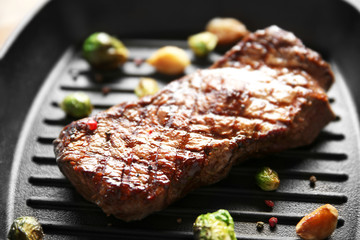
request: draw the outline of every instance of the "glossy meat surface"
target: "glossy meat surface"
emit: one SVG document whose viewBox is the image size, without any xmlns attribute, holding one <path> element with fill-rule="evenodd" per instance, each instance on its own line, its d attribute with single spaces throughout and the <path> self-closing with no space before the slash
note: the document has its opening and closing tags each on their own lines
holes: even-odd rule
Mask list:
<svg viewBox="0 0 360 240">
<path fill-rule="evenodd" d="M 57 162 L 61 170 L 83 196 L 101 207 L 106 214 L 112 214 L 119 218 L 127 221 L 140 219 L 155 211 L 161 210 L 190 191 L 200 186 L 214 183 L 225 177 L 233 165 L 250 157 L 311 143 L 326 124 L 334 118 L 325 91 L 333 81 L 331 70 L 318 54 L 304 47 L 301 42 L 292 34 L 274 26 L 251 34 L 226 54 L 223 59 L 215 63 L 211 69 L 201 70 L 172 82 L 154 96 L 141 99 L 139 101 L 119 104 L 90 118 L 98 121 L 98 128 L 92 132 L 86 125 L 88 118 L 74 122 L 64 128 L 54 143 Z"/>
</svg>

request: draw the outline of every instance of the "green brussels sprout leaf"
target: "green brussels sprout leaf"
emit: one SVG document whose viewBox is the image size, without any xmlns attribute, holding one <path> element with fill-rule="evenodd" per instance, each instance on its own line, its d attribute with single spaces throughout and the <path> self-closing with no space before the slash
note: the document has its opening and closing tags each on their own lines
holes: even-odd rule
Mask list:
<svg viewBox="0 0 360 240">
<path fill-rule="evenodd" d="M 199 215 L 193 225 L 193 230 L 195 239 L 200 240 L 235 240 L 236 238 L 234 227 L 234 222 L 231 216 L 227 210 L 221 209 L 215 212 Z"/>
<path fill-rule="evenodd" d="M 42 240 L 44 236 L 43 230 L 39 222 L 33 217 L 27 216 L 23 216 L 25 217 L 20 217 L 14 220 L 13 224 L 11 226 L 10 230 L 8 234 L 8 239 L 11 240 Z"/>
</svg>

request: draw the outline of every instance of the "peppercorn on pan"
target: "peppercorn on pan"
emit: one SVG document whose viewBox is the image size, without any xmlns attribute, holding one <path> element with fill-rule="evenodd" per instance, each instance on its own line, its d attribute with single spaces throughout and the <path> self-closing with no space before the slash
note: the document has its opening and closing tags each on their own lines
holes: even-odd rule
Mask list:
<svg viewBox="0 0 360 240">
<path fill-rule="evenodd" d="M 193 239 L 192 227 L 197 216 L 220 209 L 227 209 L 233 218 L 237 239 L 301 239 L 296 235 L 295 227 L 302 217 L 328 202 L 336 208 L 339 214 L 338 224 L 330 239 L 359 239 L 358 206 L 359 193 L 359 124 L 360 100 L 357 96 L 360 52 L 360 16 L 357 3 L 331 0 L 289 2 L 284 0 L 274 1 L 184 1 L 176 2 L 158 1 L 154 2 L 142 1 L 121 2 L 115 1 L 54 1 L 41 5 L 17 31 L 0 54 L 0 96 L 1 100 L 0 153 L 1 208 L 0 227 L 0 239 L 6 238 L 13 219 L 22 216 L 35 216 L 42 226 L 47 239 Z M 227 178 L 217 184 L 200 188 L 161 212 L 157 212 L 142 220 L 127 223 L 112 217 L 107 217 L 99 208 L 83 199 L 61 173 L 56 165 L 52 142 L 64 126 L 74 120 L 65 115 L 60 107 L 62 99 L 69 94 L 80 90 L 86 93 L 93 102 L 93 115 L 123 101 L 138 99 L 134 91 L 141 77 L 150 77 L 157 80 L 160 88 L 177 77 L 159 74 L 149 65 L 137 60 L 149 58 L 154 51 L 166 45 L 181 47 L 191 58 L 191 65 L 187 67 L 185 73 L 190 73 L 199 68 L 206 68 L 222 56 L 226 49 L 218 49 L 204 59 L 195 58 L 187 44 L 187 37 L 202 30 L 207 21 L 216 16 L 234 17 L 242 21 L 252 31 L 275 24 L 296 34 L 308 46 L 318 51 L 331 63 L 337 81 L 328 93 L 332 108 L 337 116 L 321 133 L 313 144 L 256 159 L 252 159 L 233 168 Z M 129 49 L 129 57 L 121 69 L 101 74 L 93 72 L 81 54 L 81 44 L 88 35 L 97 31 L 105 31 L 116 35 Z M 278 173 L 281 183 L 277 191 L 265 192 L 258 188 L 254 177 L 258 169 L 268 165 Z M 271 228 L 268 221 L 277 217 L 276 227 Z M 262 228 L 257 227 L 259 221 L 265 223 Z"/>
</svg>

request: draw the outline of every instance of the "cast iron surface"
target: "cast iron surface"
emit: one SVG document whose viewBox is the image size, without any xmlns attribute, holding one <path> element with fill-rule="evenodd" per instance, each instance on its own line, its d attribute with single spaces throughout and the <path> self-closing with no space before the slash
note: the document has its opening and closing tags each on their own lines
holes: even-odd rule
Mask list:
<svg viewBox="0 0 360 240">
<path fill-rule="evenodd" d="M 360 17 L 356 10 L 343 1 L 303 1 L 291 4 L 286 1 L 253 1 L 249 2 L 237 1 L 182 1 L 178 3 L 134 1 L 119 8 L 117 1 L 75 1 L 52 1 L 45 5 L 19 34 L 0 61 L 0 90 L 1 108 L 0 147 L 1 195 L 0 238 L 4 239 L 13 218 L 27 214 L 37 217 L 43 225 L 48 239 L 192 239 L 192 224 L 197 215 L 222 208 L 228 209 L 234 218 L 237 237 L 241 239 L 298 239 L 295 233 L 295 226 L 301 217 L 324 203 L 330 203 L 338 208 L 340 215 L 338 227 L 331 239 L 357 239 L 358 231 L 359 167 L 359 99 L 354 97 L 358 87 L 360 50 L 356 43 L 360 41 Z M 142 76 L 154 77 L 163 85 L 174 79 L 156 73 L 148 64 L 137 65 L 132 61 L 136 58 L 146 58 L 159 47 L 171 44 L 187 49 L 185 38 L 190 34 L 201 31 L 207 20 L 218 15 L 235 17 L 242 20 L 253 30 L 275 24 L 293 32 L 313 48 L 319 51 L 332 63 L 336 76 L 336 83 L 330 91 L 331 104 L 338 118 L 327 126 L 312 145 L 257 159 L 252 159 L 234 168 L 226 179 L 215 185 L 198 189 L 165 210 L 154 214 L 141 221 L 126 223 L 103 214 L 99 208 L 83 199 L 62 175 L 56 165 L 53 152 L 52 141 L 64 126 L 72 120 L 66 117 L 58 106 L 64 96 L 78 90 L 87 92 L 95 105 L 95 113 L 122 101 L 136 99 L 132 91 Z M 80 53 L 80 42 L 90 33 L 99 30 L 107 31 L 124 39 L 131 52 L 129 61 L 119 70 L 102 76 L 92 72 Z M 253 176 L 256 170 L 265 164 L 277 170 L 281 179 L 281 187 L 275 192 L 263 192 L 254 185 Z M 191 67 L 187 68 L 187 74 L 198 68 L 206 68 L 223 53 L 213 53 L 207 61 L 193 58 Z M 279 225 L 273 231 L 266 225 L 263 231 L 257 231 L 255 225 L 257 221 L 266 221 L 273 216 L 278 217 Z M 275 201 L 275 209 L 270 209 L 263 203 L 267 198 Z M 315 187 L 310 187 L 308 178 L 314 174 L 318 180 Z M 112 90 L 107 95 L 102 92 L 103 87 L 108 87 Z"/>
</svg>

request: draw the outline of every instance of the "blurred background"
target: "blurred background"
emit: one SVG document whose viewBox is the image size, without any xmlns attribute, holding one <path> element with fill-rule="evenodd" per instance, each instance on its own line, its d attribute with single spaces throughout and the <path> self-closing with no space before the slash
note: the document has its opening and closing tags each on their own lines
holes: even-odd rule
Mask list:
<svg viewBox="0 0 360 240">
<path fill-rule="evenodd" d="M 6 40 L 22 20 L 31 12 L 33 8 L 46 1 L 47 0 L 0 0 L 0 49 Z"/>
</svg>

